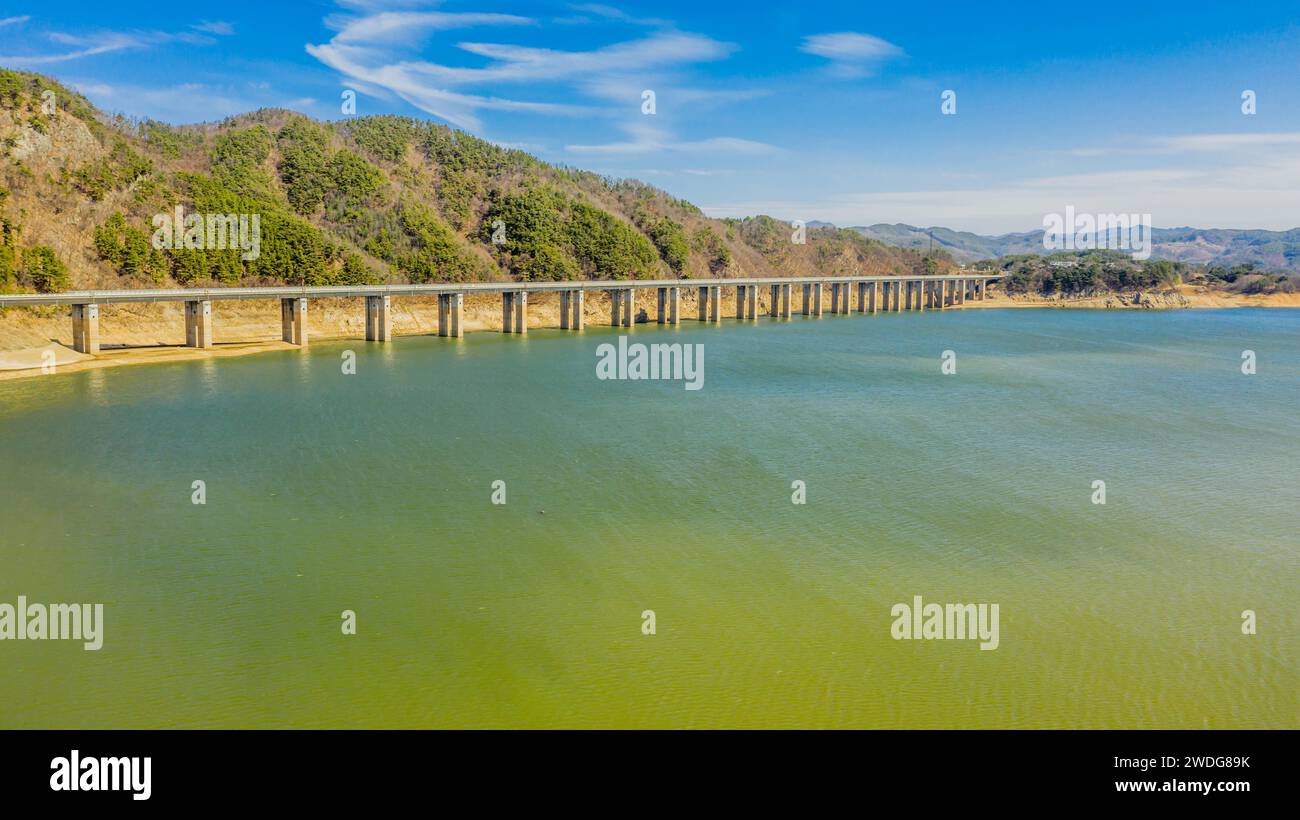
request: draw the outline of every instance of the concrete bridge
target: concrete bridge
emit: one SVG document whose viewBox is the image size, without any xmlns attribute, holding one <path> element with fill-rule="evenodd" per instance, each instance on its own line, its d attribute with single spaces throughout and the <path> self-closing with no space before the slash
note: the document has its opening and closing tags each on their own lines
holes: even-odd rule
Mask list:
<svg viewBox="0 0 1300 820">
<path fill-rule="evenodd" d="M 527 333 L 529 294 L 559 293 L 562 329 L 581 330 L 584 326 L 584 296 L 591 291 L 610 293 L 612 326 L 631 326 L 635 321 L 636 291 L 654 290 L 658 324 L 679 324 L 682 289 L 697 289 L 697 318 L 699 322 L 719 323 L 722 288 L 736 288 L 736 319 L 756 320 L 759 288 L 769 288 L 769 315 L 775 318 L 791 318 L 793 291 L 801 294 L 800 314 L 821 317 L 828 294 L 830 314 L 850 314 L 856 290 L 856 313 L 939 310 L 986 298 L 988 285 L 1006 274 L 961 274 L 955 275 L 909 276 L 756 278 L 689 280 L 627 280 L 532 282 L 433 283 L 414 285 L 184 289 L 153 289 L 0 295 L 0 306 L 70 305 L 75 348 L 79 353 L 99 353 L 99 312 L 102 304 L 184 302 L 187 346 L 206 349 L 213 345 L 212 322 L 213 302 L 280 299 L 282 340 L 299 346 L 309 343 L 308 308 L 310 299 L 365 298 L 366 341 L 392 340 L 391 298 L 430 294 L 438 296 L 438 336 L 463 336 L 463 304 L 465 295 L 500 294 L 502 299 L 502 333 Z"/>
</svg>

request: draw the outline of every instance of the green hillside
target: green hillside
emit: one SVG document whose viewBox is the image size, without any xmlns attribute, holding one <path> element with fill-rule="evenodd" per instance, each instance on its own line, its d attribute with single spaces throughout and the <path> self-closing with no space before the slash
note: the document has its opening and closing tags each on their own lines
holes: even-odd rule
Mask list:
<svg viewBox="0 0 1300 820">
<path fill-rule="evenodd" d="M 0 290 L 273 284 L 421 283 L 431 281 L 612 279 L 904 273 L 952 267 L 946 254 L 929 257 L 833 227 L 809 229 L 805 245 L 791 242 L 791 226 L 765 216 L 726 221 L 707 218 L 696 206 L 635 180 L 619 180 L 551 164 L 444 126 L 408 118 L 385 116 L 320 122 L 286 110 L 260 110 L 212 124 L 179 127 L 106 115 L 77 93 L 41 75 L 0 70 Z M 155 248 L 154 215 L 173 213 L 179 205 L 185 213 L 259 215 L 261 252 L 252 259 L 238 250 Z"/>
</svg>

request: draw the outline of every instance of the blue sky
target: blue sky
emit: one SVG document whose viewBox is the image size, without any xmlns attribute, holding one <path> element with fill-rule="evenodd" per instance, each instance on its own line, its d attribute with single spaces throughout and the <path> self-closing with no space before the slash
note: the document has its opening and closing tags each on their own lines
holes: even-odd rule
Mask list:
<svg viewBox="0 0 1300 820">
<path fill-rule="evenodd" d="M 709 3 L 421 2 L 417 0 L 314 0 L 183 4 L 4 0 L 0 8 L 0 66 L 44 72 L 73 85 L 106 110 L 176 122 L 206 121 L 264 106 L 283 106 L 326 119 L 341 119 L 341 93 L 354 89 L 358 114 L 397 113 L 445 122 L 551 161 L 651 182 L 722 217 L 766 213 L 788 219 L 827 219 L 842 225 L 904 222 L 994 233 L 1037 229 L 1048 212 L 1149 212 L 1156 226 L 1292 228 L 1300 224 L 1300 10 L 1296 2 L 1194 2 L 1079 5 L 984 2 L 907 4 L 754 2 Z M 1256 92 L 1257 114 L 1242 114 L 1244 90 Z M 945 89 L 956 93 L 956 115 L 940 111 Z M 655 113 L 643 113 L 643 91 L 655 92 Z"/>
</svg>

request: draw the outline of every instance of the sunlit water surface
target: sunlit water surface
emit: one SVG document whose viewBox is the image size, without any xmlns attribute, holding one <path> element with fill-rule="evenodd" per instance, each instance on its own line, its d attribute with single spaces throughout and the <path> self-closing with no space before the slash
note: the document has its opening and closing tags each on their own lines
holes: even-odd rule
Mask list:
<svg viewBox="0 0 1300 820">
<path fill-rule="evenodd" d="M 106 607 L 105 646 L 95 653 L 63 641 L 0 641 L 0 727 L 1298 727 L 1297 645 L 1300 634 L 1300 311 L 1143 312 L 973 311 L 634 328 L 635 341 L 704 343 L 706 386 L 596 379 L 596 348 L 617 330 L 399 339 L 388 345 L 344 342 L 241 358 L 83 372 L 0 384 L 0 601 L 101 602 Z M 889 609 L 917 595 L 928 601 L 998 603 L 1001 645 L 984 652 L 972 641 L 894 641 Z M 356 611 L 358 635 L 341 634 L 341 611 Z M 1242 635 L 1241 613 L 1257 612 L 1258 635 Z M 1244 349 L 1256 351 L 1258 374 L 1242 375 Z M 491 484 L 506 481 L 508 504 L 493 506 Z M 957 374 L 940 373 L 942 351 L 956 352 Z M 356 351 L 357 375 L 341 373 L 343 351 Z M 193 481 L 206 482 L 207 505 L 191 504 Z M 791 503 L 793 481 L 807 482 L 807 504 Z M 657 635 L 642 634 L 642 611 L 655 611 Z M 1092 504 L 1094 480 L 1106 481 L 1106 505 Z"/>
</svg>

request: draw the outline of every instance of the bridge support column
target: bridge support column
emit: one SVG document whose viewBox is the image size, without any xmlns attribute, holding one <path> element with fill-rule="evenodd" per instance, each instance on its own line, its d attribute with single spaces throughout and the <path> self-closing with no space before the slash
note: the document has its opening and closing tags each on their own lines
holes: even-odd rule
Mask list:
<svg viewBox="0 0 1300 820">
<path fill-rule="evenodd" d="M 813 284 L 813 315 L 820 318 L 823 314 L 823 287 L 822 283 L 818 282 Z"/>
<path fill-rule="evenodd" d="M 635 289 L 624 289 L 622 301 L 622 326 L 627 327 L 631 327 L 635 321 L 635 304 L 634 299 Z"/>
<path fill-rule="evenodd" d="M 668 302 L 668 288 L 664 287 L 660 287 L 656 289 L 656 308 L 657 306 L 656 320 L 658 324 L 667 324 Z"/>
<path fill-rule="evenodd" d="M 770 300 L 769 309 L 769 316 L 776 319 L 780 314 L 780 297 L 782 285 L 771 285 L 769 289 L 769 296 Z"/>
<path fill-rule="evenodd" d="M 438 294 L 438 336 L 443 337 L 463 337 L 463 294 L 456 293 L 454 294 Z"/>
<path fill-rule="evenodd" d="M 187 347 L 206 349 L 212 347 L 211 312 L 211 300 L 192 300 L 185 302 L 186 342 Z"/>
<path fill-rule="evenodd" d="M 514 301 L 514 332 L 517 334 L 526 334 L 528 331 L 528 291 L 516 291 Z"/>
<path fill-rule="evenodd" d="M 582 330 L 584 325 L 583 312 L 583 290 L 562 290 L 560 294 L 560 329 Z"/>
<path fill-rule="evenodd" d="M 510 291 L 504 291 L 502 294 L 502 312 L 501 333 L 512 333 L 514 328 L 514 301 L 515 293 Z"/>
<path fill-rule="evenodd" d="M 720 323 L 721 295 L 721 286 L 711 286 L 709 289 L 709 322 L 715 324 Z"/>
<path fill-rule="evenodd" d="M 840 311 L 841 289 L 841 282 L 831 282 L 831 305 L 830 310 L 831 314 L 838 315 Z"/>
<path fill-rule="evenodd" d="M 927 287 L 929 283 L 924 280 L 921 280 L 916 283 L 916 299 L 918 312 L 924 312 L 926 308 Z"/>
<path fill-rule="evenodd" d="M 857 283 L 857 312 L 861 314 L 868 312 L 867 301 L 868 282 L 862 281 Z"/>
<path fill-rule="evenodd" d="M 747 310 L 746 306 L 747 300 L 747 285 L 736 285 L 736 320 L 745 320 L 747 317 Z"/>
<path fill-rule="evenodd" d="M 812 285 L 805 283 L 802 287 L 802 308 L 801 313 L 805 316 L 811 316 L 811 305 L 812 301 L 811 297 Z"/>
<path fill-rule="evenodd" d="M 791 319 L 792 295 L 792 284 L 786 283 L 781 285 L 781 317 L 784 319 Z"/>
<path fill-rule="evenodd" d="M 958 280 L 957 297 L 957 303 L 960 305 L 964 305 L 966 298 L 967 281 L 963 279 L 964 280 Z"/>
<path fill-rule="evenodd" d="M 704 286 L 697 287 L 697 320 L 702 323 L 707 321 L 708 317 L 708 300 L 709 288 Z"/>
<path fill-rule="evenodd" d="M 756 321 L 758 309 L 758 293 L 759 289 L 757 285 L 752 285 L 747 287 L 747 319 Z"/>
<path fill-rule="evenodd" d="M 668 296 L 669 300 L 669 324 L 676 325 L 680 324 L 680 314 L 681 288 L 677 287 L 670 287 Z"/>
<path fill-rule="evenodd" d="M 304 296 L 294 298 L 282 298 L 282 340 L 286 342 L 304 347 L 308 345 L 309 332 L 308 328 L 307 315 L 308 300 Z"/>
<path fill-rule="evenodd" d="M 879 283 L 874 281 L 869 283 L 864 283 L 868 286 L 869 298 L 868 306 L 869 312 L 874 316 L 878 310 L 878 293 Z"/>
<path fill-rule="evenodd" d="M 72 304 L 71 315 L 73 326 L 73 346 L 75 350 L 82 353 L 94 355 L 100 353 L 99 324 L 99 304 Z"/>
<path fill-rule="evenodd" d="M 391 300 L 388 295 L 365 297 L 366 307 L 366 341 L 388 342 L 392 339 L 391 326 Z"/>
<path fill-rule="evenodd" d="M 583 330 L 585 326 L 585 291 L 580 289 L 570 290 L 571 318 L 570 316 L 569 328 L 575 330 Z"/>
</svg>

